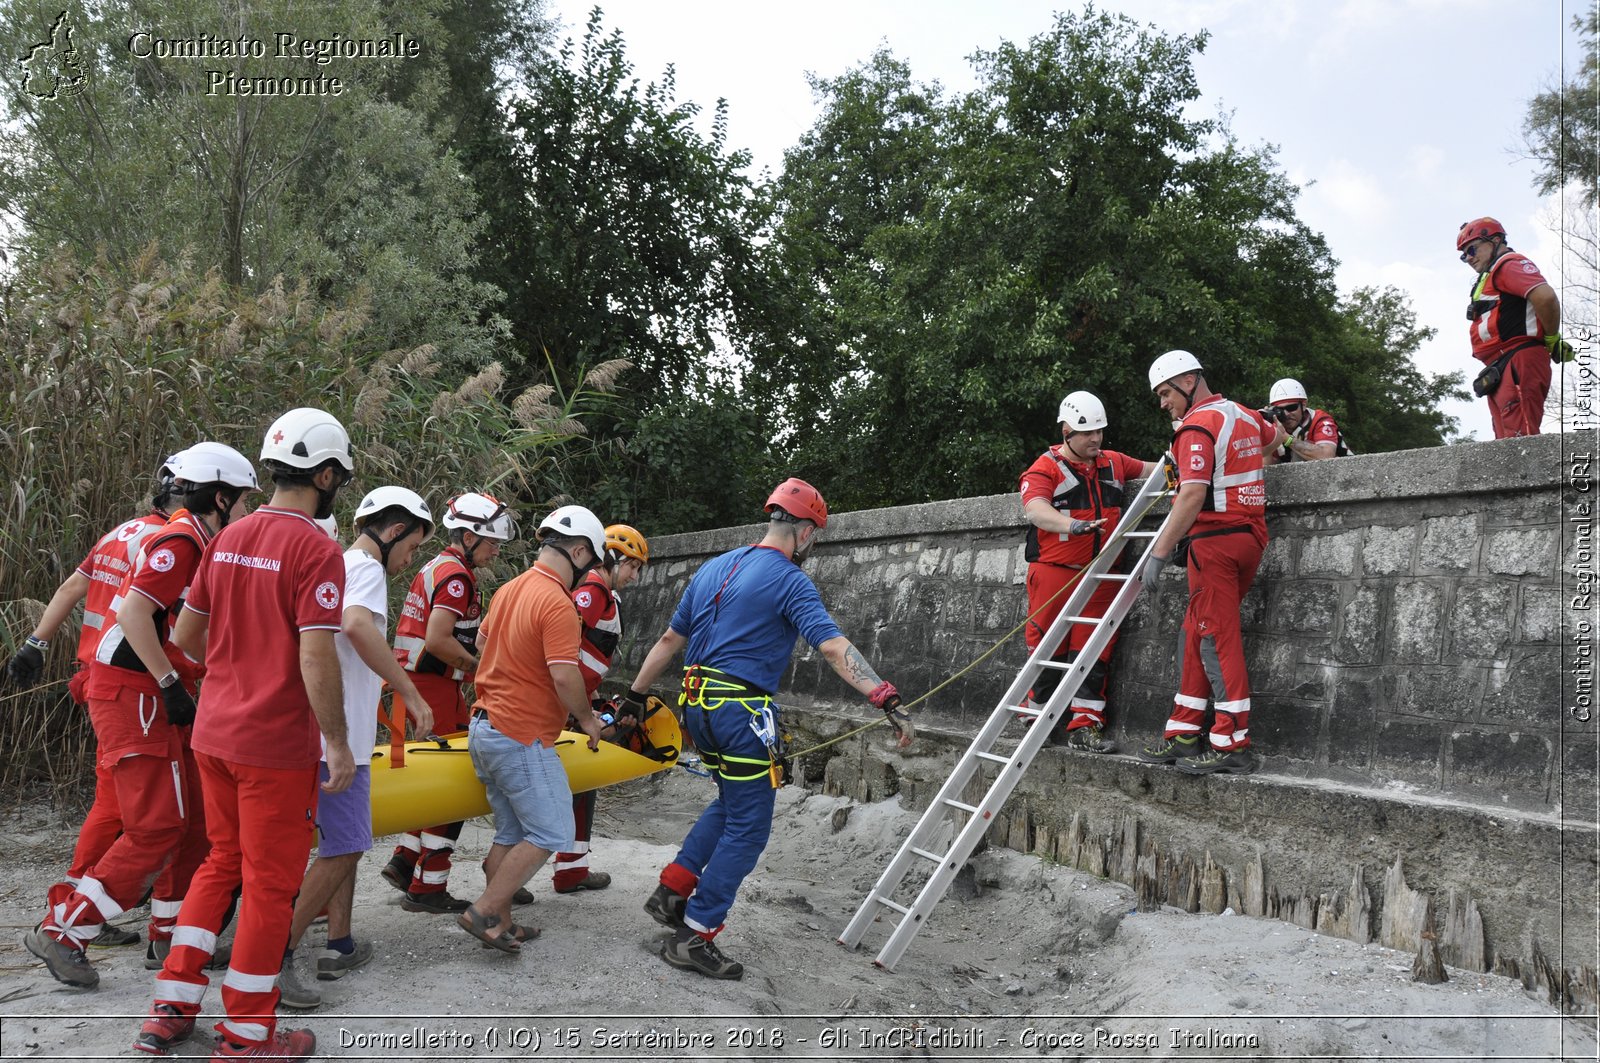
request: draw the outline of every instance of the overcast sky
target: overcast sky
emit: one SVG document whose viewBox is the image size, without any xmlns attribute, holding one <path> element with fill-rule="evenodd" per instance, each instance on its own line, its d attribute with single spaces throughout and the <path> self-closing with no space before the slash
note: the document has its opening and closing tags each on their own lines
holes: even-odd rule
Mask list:
<svg viewBox="0 0 1600 1063">
<path fill-rule="evenodd" d="M 1197 62 L 1200 118 L 1226 108 L 1241 142 L 1278 144 L 1280 166 L 1303 190 L 1299 215 L 1326 237 L 1337 261 L 1341 294 L 1363 285 L 1392 284 L 1409 292 L 1420 321 L 1440 330 L 1418 357 L 1427 372 L 1477 368 L 1468 352 L 1464 311 L 1474 274 L 1456 259 L 1454 236 L 1463 220 L 1490 213 L 1506 226 L 1512 247 L 1529 254 L 1560 289 L 1558 240 L 1542 220 L 1550 208 L 1532 189 L 1533 166 L 1516 154 L 1527 99 L 1576 70 L 1581 54 L 1570 20 L 1592 0 L 1110 0 L 1096 5 L 1175 32 L 1210 31 L 1211 40 Z M 678 97 L 711 108 L 719 96 L 729 103 L 729 143 L 752 152 L 756 168 L 780 169 L 783 155 L 817 115 L 805 73 L 832 76 L 861 63 L 882 43 L 909 63 L 914 77 L 959 91 L 975 87 L 969 54 L 1007 40 L 1021 42 L 1048 29 L 1054 11 L 1082 8 L 1039 0 L 819 0 L 782 6 L 735 0 L 605 0 L 605 24 L 622 31 L 637 75 L 651 81 L 670 63 L 676 67 Z M 1483 399 L 1450 406 L 1469 436 L 1493 438 Z M 549 0 L 566 36 L 580 37 L 592 2 Z M 1315 405 L 1319 382 L 1303 380 Z M 1242 401 L 1265 403 L 1266 396 L 1237 396 Z"/>
</svg>

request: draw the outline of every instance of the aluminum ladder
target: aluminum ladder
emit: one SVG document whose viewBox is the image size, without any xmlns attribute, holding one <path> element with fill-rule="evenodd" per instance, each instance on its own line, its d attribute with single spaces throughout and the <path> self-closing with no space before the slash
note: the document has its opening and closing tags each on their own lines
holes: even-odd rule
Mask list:
<svg viewBox="0 0 1600 1063">
<path fill-rule="evenodd" d="M 839 944 L 856 950 L 869 926 L 884 912 L 897 913 L 898 921 L 874 962 L 890 972 L 934 910 L 1048 737 L 1067 713 L 1068 706 L 1099 655 L 1129 611 L 1142 587 L 1141 570 L 1158 532 L 1135 530 L 1156 501 L 1168 491 L 1160 466 L 1148 477 L 1098 554 L 1082 572 L 1057 616 L 955 768 L 839 937 Z M 1073 624 L 1095 626 L 1087 642 L 1071 664 L 1050 659 Z M 1097 586 L 1108 581 L 1123 584 L 1102 619 L 1081 615 Z M 932 873 L 908 907 L 892 898 L 913 868 L 930 865 Z M 1023 738 L 1009 754 L 994 751 L 1002 733 L 1014 717 L 1035 717 Z M 1046 669 L 1065 673 L 1043 706 L 1029 707 L 1026 696 Z M 976 806 L 960 799 L 986 763 L 998 766 L 995 778 Z M 1129 576 L 1110 572 L 1113 562 L 1131 540 L 1138 545 Z M 941 840 L 953 832 L 953 841 L 946 846 Z"/>
</svg>

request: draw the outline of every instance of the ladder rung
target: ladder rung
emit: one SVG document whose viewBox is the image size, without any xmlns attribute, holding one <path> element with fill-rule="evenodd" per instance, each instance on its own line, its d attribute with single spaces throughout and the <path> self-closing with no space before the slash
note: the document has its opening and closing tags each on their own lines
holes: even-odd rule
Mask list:
<svg viewBox="0 0 1600 1063">
<path fill-rule="evenodd" d="M 1125 574 L 1116 574 L 1106 573 L 1093 577 L 1098 580 L 1111 581 L 1120 581 L 1125 582 L 1132 577 Z"/>
<path fill-rule="evenodd" d="M 973 815 L 980 814 L 979 808 L 953 799 L 945 799 L 944 803 L 949 806 Z"/>
<path fill-rule="evenodd" d="M 1159 532 L 1145 531 L 1130 531 L 1125 533 L 1125 537 L 1130 538 L 1154 538 Z"/>
<path fill-rule="evenodd" d="M 1043 707 L 1019 706 L 1009 706 L 1008 711 L 1020 715 L 1026 715 L 1034 717 L 1038 717 L 1044 715 L 1046 711 Z"/>
<path fill-rule="evenodd" d="M 936 863 L 943 863 L 946 858 L 944 855 L 939 854 L 913 846 L 910 851 L 915 854 Z"/>
<path fill-rule="evenodd" d="M 910 909 L 884 897 L 879 896 L 874 898 L 879 904 L 906 916 L 910 913 Z"/>
<path fill-rule="evenodd" d="M 1002 764 L 1010 764 L 1010 758 L 1005 756 L 981 751 L 975 751 L 975 755 L 981 759 L 987 760 Z"/>
<path fill-rule="evenodd" d="M 1101 617 L 1072 616 L 1067 619 L 1069 623 L 1094 625 L 1102 622 L 1105 618 Z"/>
</svg>

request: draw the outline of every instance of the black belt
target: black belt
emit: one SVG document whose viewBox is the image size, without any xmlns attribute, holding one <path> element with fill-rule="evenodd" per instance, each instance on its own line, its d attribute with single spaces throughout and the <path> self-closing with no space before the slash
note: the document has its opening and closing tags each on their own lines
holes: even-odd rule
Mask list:
<svg viewBox="0 0 1600 1063">
<path fill-rule="evenodd" d="M 481 720 L 488 721 L 488 714 L 486 709 L 482 708 L 477 708 L 471 713 L 471 718 Z"/>
</svg>

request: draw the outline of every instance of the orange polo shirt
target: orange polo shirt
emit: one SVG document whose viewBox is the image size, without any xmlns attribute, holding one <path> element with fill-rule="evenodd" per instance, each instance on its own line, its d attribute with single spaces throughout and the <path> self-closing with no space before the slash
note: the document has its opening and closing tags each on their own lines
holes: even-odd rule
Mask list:
<svg viewBox="0 0 1600 1063">
<path fill-rule="evenodd" d="M 578 668 L 582 624 L 565 583 L 551 570 L 537 563 L 496 592 L 481 626 L 484 644 L 475 680 L 476 694 L 475 709 L 485 709 L 496 730 L 529 746 L 537 740 L 552 749 L 568 717 L 548 671 L 551 665 L 566 664 Z"/>
</svg>

